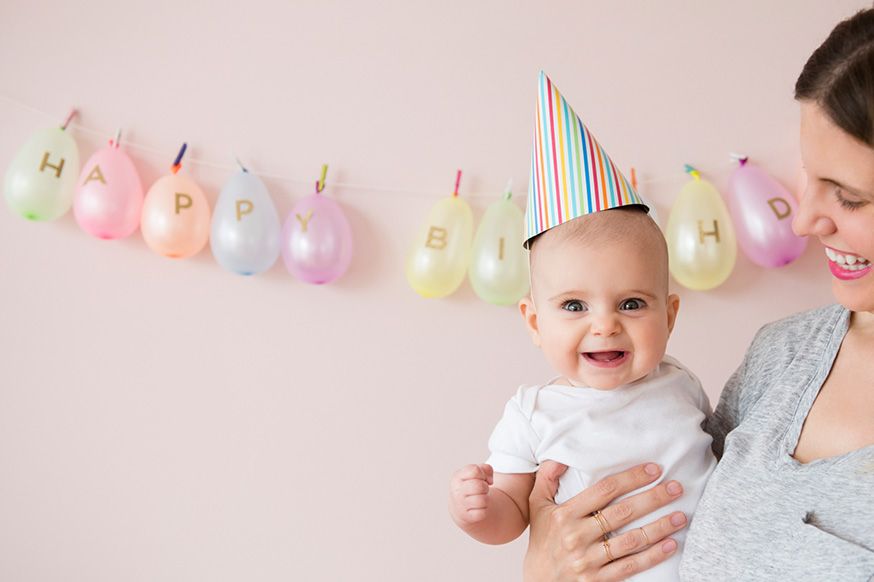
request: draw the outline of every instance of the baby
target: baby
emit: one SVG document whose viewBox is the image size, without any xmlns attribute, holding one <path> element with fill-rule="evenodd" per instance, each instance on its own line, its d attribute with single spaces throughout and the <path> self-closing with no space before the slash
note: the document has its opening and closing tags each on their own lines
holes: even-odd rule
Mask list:
<svg viewBox="0 0 874 582">
<path fill-rule="evenodd" d="M 647 461 L 657 462 L 663 469 L 662 479 L 676 479 L 684 485 L 684 495 L 664 508 L 664 514 L 681 510 L 689 519 L 716 461 L 710 450 L 711 437 L 700 428 L 710 405 L 697 379 L 677 361 L 664 355 L 676 318 L 680 299 L 668 291 L 668 256 L 664 237 L 644 206 L 629 206 L 590 213 L 550 228 L 530 241 L 531 293 L 518 304 L 529 334 L 558 375 L 543 385 L 521 387 L 510 400 L 488 443 L 491 453 L 486 464 L 468 465 L 456 471 L 451 480 L 450 513 L 456 524 L 474 538 L 490 544 L 506 543 L 518 537 L 529 524 L 528 500 L 540 462 L 554 460 L 569 466 L 560 480 L 556 503 L 561 503 L 606 476 Z M 636 576 L 636 580 L 678 580 L 679 551 L 668 560 Z M 644 526 L 658 517 L 647 515 L 614 533 Z M 685 529 L 671 536 L 682 546 Z M 617 560 L 622 552 L 614 548 Z"/>
</svg>

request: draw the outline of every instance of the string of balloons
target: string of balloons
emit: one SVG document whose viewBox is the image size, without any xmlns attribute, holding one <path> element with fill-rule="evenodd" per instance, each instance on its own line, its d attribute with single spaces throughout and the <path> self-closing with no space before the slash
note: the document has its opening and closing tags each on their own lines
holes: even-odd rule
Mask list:
<svg viewBox="0 0 874 582">
<path fill-rule="evenodd" d="M 361 184 L 352 182 L 332 181 L 329 187 L 340 189 L 357 190 L 413 197 L 431 198 L 443 195 L 443 192 L 429 191 L 380 185 Z M 121 129 L 115 132 L 115 142 L 133 151 L 138 151 L 156 158 L 164 159 L 169 156 L 167 151 L 139 142 L 121 138 Z M 631 171 L 635 187 L 643 187 L 668 182 L 675 182 L 682 177 L 677 173 L 649 176 L 639 180 L 633 167 Z M 187 164 L 229 172 L 237 171 L 237 166 L 213 160 L 188 156 Z M 312 181 L 272 171 L 260 171 L 256 173 L 264 179 L 299 185 L 311 185 Z M 55 119 L 55 115 L 12 98 L 0 93 L 0 101 L 35 114 L 45 119 Z M 66 120 L 66 126 L 79 132 L 102 140 L 111 137 L 113 133 Z M 466 197 L 472 199 L 495 199 L 495 194 L 465 193 Z M 716 173 L 724 171 L 733 166 L 729 163 L 708 167 L 708 173 Z M 243 165 L 236 154 L 231 154 L 239 167 Z"/>
<path fill-rule="evenodd" d="M 313 284 L 331 283 L 347 271 L 354 251 L 350 224 L 338 203 L 324 194 L 328 166 L 324 164 L 313 194 L 298 201 L 283 222 L 261 177 L 301 184 L 300 180 L 279 174 L 252 174 L 237 158 L 238 169 L 203 159 L 188 162 L 235 172 L 222 188 L 212 210 L 201 187 L 181 169 L 188 146 L 183 142 L 167 172 L 145 191 L 133 161 L 122 146 L 164 156 L 158 149 L 122 140 L 120 130 L 80 168 L 78 147 L 67 128 L 105 137 L 104 133 L 72 123 L 77 111 L 72 110 L 60 125 L 37 131 L 15 156 L 6 174 L 5 195 L 8 206 L 28 220 L 55 220 L 71 209 L 82 230 L 102 240 L 128 237 L 139 228 L 149 249 L 174 260 L 194 256 L 210 243 L 213 256 L 224 269 L 243 275 L 255 275 L 271 268 L 281 254 L 287 270 L 298 279 Z M 772 267 L 789 263 L 802 253 L 806 241 L 792 235 L 789 218 L 795 210 L 795 200 L 772 178 L 738 154 L 734 154 L 730 204 L 733 221 L 719 193 L 694 167 L 686 166 L 692 180 L 680 192 L 672 209 L 666 232 L 673 278 L 688 288 L 703 290 L 722 284 L 734 268 L 737 242 L 756 264 Z M 432 208 L 417 237 L 405 269 L 411 287 L 423 297 L 444 297 L 454 292 L 468 274 L 475 292 L 485 301 L 499 305 L 513 304 L 528 291 L 527 259 L 521 245 L 523 215 L 513 202 L 511 186 L 487 209 L 474 238 L 473 215 L 469 205 L 459 197 L 461 170 L 457 172 L 453 195 L 440 199 Z M 335 182 L 337 187 L 410 195 L 411 191 Z M 638 188 L 636 172 L 632 169 L 632 183 Z M 650 184 L 669 177 L 640 182 Z M 44 112 L 18 104 L 46 116 Z M 411 192 L 434 197 L 432 193 Z"/>
</svg>

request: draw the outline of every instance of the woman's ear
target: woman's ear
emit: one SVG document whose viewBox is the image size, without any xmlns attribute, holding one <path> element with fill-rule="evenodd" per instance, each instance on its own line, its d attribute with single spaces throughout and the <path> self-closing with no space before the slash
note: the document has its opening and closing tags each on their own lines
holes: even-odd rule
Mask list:
<svg viewBox="0 0 874 582">
<path fill-rule="evenodd" d="M 534 345 L 540 347 L 540 338 L 537 319 L 536 309 L 533 301 L 529 295 L 521 299 L 518 304 L 519 311 L 528 330 Z"/>
<path fill-rule="evenodd" d="M 667 321 L 669 334 L 671 333 L 674 327 L 679 309 L 680 303 L 680 299 L 678 295 L 674 294 L 670 294 L 667 299 Z"/>
</svg>

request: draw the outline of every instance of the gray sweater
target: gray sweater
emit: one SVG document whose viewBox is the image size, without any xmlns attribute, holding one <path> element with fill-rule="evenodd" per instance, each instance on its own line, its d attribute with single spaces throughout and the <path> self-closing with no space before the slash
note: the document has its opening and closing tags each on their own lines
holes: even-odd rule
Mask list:
<svg viewBox="0 0 874 582">
<path fill-rule="evenodd" d="M 832 365 L 849 324 L 849 312 L 841 306 L 831 306 L 795 315 L 764 327 L 757 334 L 742 363 L 723 390 L 718 407 L 705 426 L 714 438 L 713 449 L 720 461 L 707 486 L 690 525 L 680 571 L 682 580 L 853 581 L 874 580 L 874 445 L 842 455 L 801 464 L 792 457 L 805 418 Z"/>
</svg>

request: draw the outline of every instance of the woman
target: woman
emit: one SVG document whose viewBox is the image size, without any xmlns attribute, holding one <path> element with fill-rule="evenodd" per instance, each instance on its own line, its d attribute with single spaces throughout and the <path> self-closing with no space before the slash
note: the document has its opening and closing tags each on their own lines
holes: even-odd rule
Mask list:
<svg viewBox="0 0 874 582">
<path fill-rule="evenodd" d="M 874 9 L 868 9 L 839 24 L 809 59 L 797 81 L 795 94 L 801 105 L 801 144 L 808 184 L 793 224 L 798 235 L 815 236 L 824 244 L 837 305 L 793 316 L 760 329 L 742 364 L 729 381 L 706 428 L 714 438 L 713 449 L 721 461 L 708 484 L 691 525 L 683 557 L 681 577 L 691 580 L 874 580 L 874 275 L 871 262 L 874 258 Z M 563 466 L 547 462 L 540 470 L 531 498 L 531 532 L 524 573 L 527 581 L 566 580 L 621 580 L 666 559 L 678 549 L 670 535 L 685 526 L 685 520 L 662 517 L 641 528 L 609 538 L 609 553 L 604 546 L 601 526 L 605 520 L 611 531 L 658 509 L 680 493 L 682 484 L 668 482 L 610 505 L 614 499 L 655 481 L 660 474 L 654 465 L 642 465 L 604 480 L 558 507 L 552 501 Z"/>
</svg>

